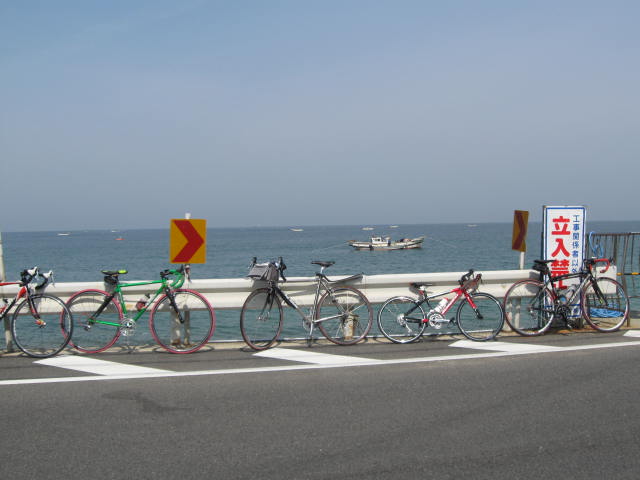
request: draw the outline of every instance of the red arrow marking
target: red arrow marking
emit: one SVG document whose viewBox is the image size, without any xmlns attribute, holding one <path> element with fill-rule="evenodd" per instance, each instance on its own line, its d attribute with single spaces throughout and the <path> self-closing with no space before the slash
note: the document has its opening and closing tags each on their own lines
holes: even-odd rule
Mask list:
<svg viewBox="0 0 640 480">
<path fill-rule="evenodd" d="M 189 220 L 174 220 L 175 225 L 176 225 L 187 240 L 187 244 L 183 248 L 175 257 L 172 261 L 172 263 L 178 263 L 189 262 L 194 255 L 203 244 L 204 240 L 200 234 L 198 233 Z"/>
<path fill-rule="evenodd" d="M 524 220 L 524 216 L 521 214 L 516 214 L 516 221 L 518 225 L 518 235 L 513 244 L 513 249 L 520 249 L 524 242 L 525 238 L 525 234 L 526 226 Z"/>
</svg>

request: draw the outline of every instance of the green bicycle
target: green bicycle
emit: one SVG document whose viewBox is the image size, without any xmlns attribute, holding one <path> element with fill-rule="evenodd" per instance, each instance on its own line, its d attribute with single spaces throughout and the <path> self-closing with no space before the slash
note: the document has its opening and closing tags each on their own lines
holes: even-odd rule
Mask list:
<svg viewBox="0 0 640 480">
<path fill-rule="evenodd" d="M 184 266 L 177 270 L 169 269 L 160 272 L 160 280 L 121 283 L 118 276 L 126 274 L 127 270 L 103 271 L 105 284 L 109 286 L 108 291 L 93 289 L 80 291 L 69 298 L 67 304 L 74 320 L 74 333 L 70 342 L 77 350 L 86 353 L 98 353 L 112 347 L 121 335 L 128 337 L 134 334 L 137 322 L 150 309 L 149 325 L 152 336 L 159 346 L 172 353 L 192 353 L 206 345 L 213 334 L 215 327 L 215 312 L 204 296 L 193 290 L 181 288 L 189 274 L 189 268 Z M 121 289 L 144 285 L 159 285 L 155 293 L 147 294 L 136 303 L 136 312 L 129 312 Z M 168 278 L 175 275 L 173 280 Z"/>
</svg>

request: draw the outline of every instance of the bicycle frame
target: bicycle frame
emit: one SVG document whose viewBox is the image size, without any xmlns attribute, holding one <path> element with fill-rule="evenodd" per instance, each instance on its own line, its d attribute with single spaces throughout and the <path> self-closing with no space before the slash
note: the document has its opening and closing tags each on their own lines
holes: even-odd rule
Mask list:
<svg viewBox="0 0 640 480">
<path fill-rule="evenodd" d="M 467 289 L 461 286 L 452 289 L 428 295 L 424 291 L 420 299 L 415 307 L 408 311 L 405 318 L 424 323 L 428 322 L 428 318 L 417 318 L 409 317 L 409 315 L 419 307 L 425 303 L 431 310 L 433 306 L 430 301 L 431 300 L 453 293 L 455 294 L 454 298 L 449 300 L 447 304 L 440 313 L 444 317 L 460 299 L 464 297 L 469 303 L 472 308 L 477 312 L 477 307 Z"/>
<path fill-rule="evenodd" d="M 273 290 L 284 302 L 295 310 L 302 317 L 304 321 L 309 323 L 312 331 L 314 325 L 333 319 L 339 318 L 342 315 L 336 315 L 315 319 L 316 312 L 322 293 L 327 292 L 332 296 L 334 291 L 330 284 L 330 280 L 322 273 L 316 273 L 317 281 L 313 305 L 310 308 L 308 314 L 276 284 L 272 285 Z M 362 275 L 356 275 L 337 281 L 339 282 L 343 282 L 357 279 L 362 277 Z"/>
<path fill-rule="evenodd" d="M 0 287 L 14 285 L 19 285 L 20 287 L 17 293 L 9 303 L 5 298 L 4 301 L 5 305 L 0 306 L 0 320 L 5 319 L 11 310 L 22 298 L 26 298 L 28 302 L 30 310 L 33 316 L 40 322 L 40 316 L 32 298 L 33 293 L 29 284 L 37 275 L 41 276 L 46 279 L 41 285 L 36 285 L 36 289 L 44 288 L 49 282 L 49 277 L 39 273 L 37 267 L 28 272 L 30 277 L 23 277 L 21 281 L 7 282 L 0 282 Z M 27 273 L 26 269 L 23 275 Z"/>
<path fill-rule="evenodd" d="M 599 298 L 604 298 L 597 283 L 591 267 L 586 267 L 575 273 L 564 274 L 556 276 L 549 275 L 545 283 L 545 287 L 549 286 L 553 295 L 554 309 L 554 314 L 556 313 L 555 308 L 558 304 L 560 298 L 562 298 L 562 289 L 556 284 L 568 279 L 577 278 L 581 279 L 578 285 L 573 291 L 572 295 L 568 299 L 565 295 L 565 305 L 570 308 L 569 314 L 576 317 L 580 316 L 582 307 L 580 297 L 583 291 L 590 285 L 592 286 L 594 291 Z M 574 309 L 579 309 L 579 313 L 574 313 Z M 603 273 L 608 269 L 608 265 L 605 269 L 600 272 Z M 608 264 L 608 260 L 602 259 L 598 259 L 606 262 Z M 578 302 L 574 303 L 577 298 Z M 568 313 L 564 312 L 565 316 Z M 595 269 L 595 262 L 593 266 Z"/>
<path fill-rule="evenodd" d="M 113 286 L 113 291 L 111 291 L 102 304 L 91 318 L 92 321 L 105 325 L 116 326 L 122 326 L 118 323 L 109 321 L 97 320 L 100 315 L 114 298 L 120 307 L 124 318 L 136 322 L 144 315 L 162 293 L 166 293 L 171 301 L 180 323 L 185 323 L 178 308 L 175 304 L 173 298 L 170 294 L 172 288 L 178 288 L 184 283 L 184 274 L 179 273 L 179 277 L 175 280 L 171 281 L 164 277 L 158 280 L 135 282 L 119 282 Z M 146 304 L 136 312 L 132 318 L 128 318 L 128 312 L 122 289 L 139 286 L 144 286 L 147 285 L 161 285 L 149 298 Z"/>
<path fill-rule="evenodd" d="M 0 282 L 0 287 L 14 285 L 22 285 L 18 292 L 13 299 L 9 303 L 5 298 L 4 303 L 6 304 L 0 307 L 0 320 L 4 319 L 15 305 L 19 302 L 18 301 L 26 296 L 30 303 L 30 307 L 32 311 L 35 311 L 31 302 L 28 286 L 24 285 L 20 282 Z"/>
</svg>

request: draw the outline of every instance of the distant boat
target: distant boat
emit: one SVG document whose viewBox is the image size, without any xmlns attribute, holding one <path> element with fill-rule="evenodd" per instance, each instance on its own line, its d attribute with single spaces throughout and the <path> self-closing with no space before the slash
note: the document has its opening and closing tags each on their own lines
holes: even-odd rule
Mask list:
<svg viewBox="0 0 640 480">
<path fill-rule="evenodd" d="M 69 233 L 59 233 L 56 235 L 61 236 L 68 236 L 71 234 Z"/>
<path fill-rule="evenodd" d="M 365 231 L 370 231 L 375 229 L 372 227 L 363 227 L 362 230 Z"/>
<path fill-rule="evenodd" d="M 388 228 L 398 228 L 398 225 L 392 225 Z"/>
<path fill-rule="evenodd" d="M 305 231 L 301 228 L 290 228 L 291 231 L 296 232 L 300 232 Z"/>
<path fill-rule="evenodd" d="M 477 227 L 477 224 L 469 224 L 466 226 L 471 227 Z"/>
<path fill-rule="evenodd" d="M 120 241 L 125 239 L 123 237 L 119 237 L 114 240 Z"/>
<path fill-rule="evenodd" d="M 351 240 L 347 243 L 357 250 L 389 250 L 412 249 L 421 248 L 425 237 L 423 236 L 410 239 L 406 238 L 396 241 L 392 241 L 390 237 L 371 237 L 370 241 L 361 241 Z"/>
</svg>

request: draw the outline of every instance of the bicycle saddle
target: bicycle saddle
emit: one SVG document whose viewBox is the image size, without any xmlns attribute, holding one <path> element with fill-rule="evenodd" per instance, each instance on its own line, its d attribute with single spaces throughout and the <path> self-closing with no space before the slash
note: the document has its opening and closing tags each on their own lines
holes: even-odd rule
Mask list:
<svg viewBox="0 0 640 480">
<path fill-rule="evenodd" d="M 126 270 L 114 270 L 116 271 L 108 270 L 102 270 L 104 271 L 100 271 L 105 275 L 112 276 L 117 276 L 120 274 L 125 274 L 129 272 Z"/>
<path fill-rule="evenodd" d="M 329 267 L 335 264 L 335 261 L 313 261 L 310 263 L 318 265 L 325 268 Z"/>
<path fill-rule="evenodd" d="M 426 288 L 428 287 L 435 286 L 435 284 L 433 283 L 411 283 L 410 285 L 412 288 L 419 289 L 422 287 Z"/>
</svg>

